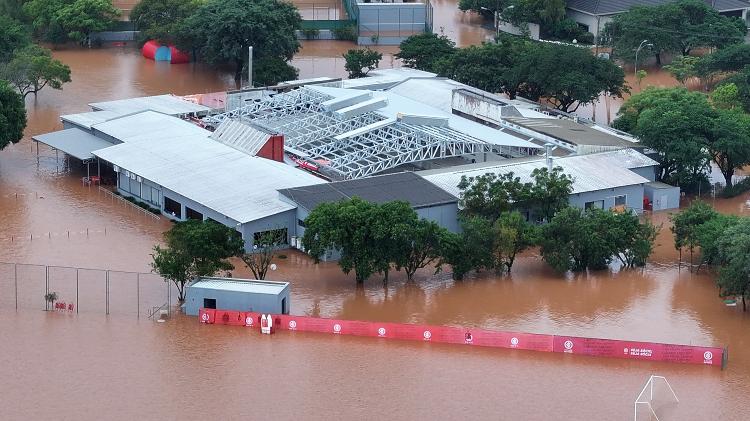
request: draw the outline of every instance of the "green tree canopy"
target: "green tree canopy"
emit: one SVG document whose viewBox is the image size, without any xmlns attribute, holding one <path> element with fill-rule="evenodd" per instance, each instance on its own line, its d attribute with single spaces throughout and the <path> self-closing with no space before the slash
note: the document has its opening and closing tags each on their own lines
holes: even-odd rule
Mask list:
<svg viewBox="0 0 750 421">
<path fill-rule="evenodd" d="M 611 22 L 606 24 L 604 34 L 606 40 L 613 48 L 613 52 L 616 57 L 627 62 L 633 62 L 636 50 L 643 40 L 648 40 L 652 47 L 641 50 L 639 60 L 655 55 L 657 64 L 661 64 L 662 54 L 668 52 L 679 53 L 687 56 L 694 48 L 709 47 L 721 48 L 728 45 L 742 43 L 747 29 L 740 19 L 722 16 L 714 9 L 701 0 L 680 0 L 653 6 L 634 6 L 629 11 L 614 16 Z"/>
<path fill-rule="evenodd" d="M 477 216 L 470 216 L 461 218 L 461 234 L 451 233 L 447 234 L 444 241 L 441 264 L 447 264 L 451 266 L 453 279 L 459 280 L 464 279 L 465 275 L 473 270 L 491 269 L 495 267 L 494 244 L 494 237 L 493 224 L 485 218 Z"/>
<path fill-rule="evenodd" d="M 680 212 L 670 216 L 672 224 L 671 230 L 674 236 L 674 241 L 675 249 L 680 250 L 684 248 L 688 248 L 692 254 L 694 249 L 700 245 L 698 239 L 697 231 L 700 226 L 717 217 L 718 213 L 708 204 L 699 200 L 694 202 L 687 208 Z"/>
<path fill-rule="evenodd" d="M 28 45 L 31 41 L 27 28 L 20 22 L 7 16 L 0 14 L 0 63 L 10 60 L 14 51 Z"/>
<path fill-rule="evenodd" d="M 516 211 L 503 213 L 493 226 L 494 241 L 493 248 L 495 255 L 495 267 L 499 270 L 504 270 L 510 272 L 515 261 L 517 254 L 537 244 L 539 240 L 538 236 L 539 228 L 525 220 L 523 215 Z"/>
<path fill-rule="evenodd" d="M 71 81 L 70 68 L 61 62 L 53 58 L 50 50 L 35 44 L 31 44 L 16 51 L 11 61 L 5 65 L 0 65 L 0 77 L 6 79 L 16 87 L 24 98 L 30 94 L 36 95 L 40 90 L 47 86 L 57 89 L 62 89 L 63 84 Z"/>
<path fill-rule="evenodd" d="M 382 58 L 382 53 L 366 48 L 364 49 L 351 49 L 344 53 L 343 57 L 345 60 L 345 69 L 348 73 L 350 79 L 365 77 L 368 72 L 378 67 L 379 62 Z"/>
<path fill-rule="evenodd" d="M 483 217 L 493 223 L 505 212 L 512 210 L 521 210 L 533 213 L 545 220 L 549 220 L 559 210 L 567 206 L 569 196 L 572 190 L 572 178 L 568 175 L 564 174 L 562 168 L 556 166 L 551 172 L 544 168 L 538 168 L 532 171 L 531 177 L 535 180 L 530 183 L 522 183 L 519 178 L 511 172 L 498 175 L 490 173 L 475 177 L 462 177 L 458 186 L 462 191 L 460 195 L 460 203 L 466 215 Z"/>
<path fill-rule="evenodd" d="M 651 253 L 657 230 L 650 222 L 641 223 L 636 215 L 628 213 L 616 213 L 612 211 L 597 209 L 584 210 L 570 207 L 559 211 L 549 223 L 541 227 L 541 253 L 544 260 L 559 272 L 603 269 L 615 258 L 621 260 L 624 266 L 643 266 Z"/>
<path fill-rule="evenodd" d="M 211 276 L 222 270 L 230 270 L 234 268 L 227 258 L 242 255 L 244 251 L 244 245 L 240 234 L 235 230 L 213 221 L 203 221 L 190 220 L 182 222 L 178 222 L 168 231 L 164 235 L 165 246 L 154 246 L 151 265 L 154 271 L 175 284 L 178 290 L 180 301 L 184 301 L 185 295 L 184 287 L 187 283 L 200 276 Z"/>
<path fill-rule="evenodd" d="M 111 0 L 76 0 L 71 3 L 64 6 L 55 13 L 54 17 L 54 21 L 62 27 L 66 32 L 68 37 L 81 43 L 86 42 L 91 43 L 90 37 L 91 33 L 106 30 L 110 28 L 120 15 L 120 11 L 114 7 Z"/>
<path fill-rule="evenodd" d="M 722 81 L 719 86 L 730 84 L 734 85 L 737 89 L 738 99 L 746 113 L 750 113 L 750 64 L 745 69 L 730 76 Z"/>
<path fill-rule="evenodd" d="M 403 62 L 404 66 L 426 71 L 431 72 L 436 72 L 436 63 L 446 58 L 455 52 L 455 43 L 446 36 L 428 32 L 420 34 L 412 35 L 400 43 L 400 51 L 394 56 Z"/>
<path fill-rule="evenodd" d="M 402 266 L 407 276 L 407 280 L 413 280 L 416 271 L 432 264 L 436 264 L 436 271 L 439 271 L 441 267 L 438 263 L 444 251 L 446 242 L 450 233 L 435 222 L 422 219 L 419 220 L 408 226 L 404 233 L 404 240 L 401 246 L 405 246 L 405 250 L 398 253 L 397 259 L 397 269 Z"/>
<path fill-rule="evenodd" d="M 545 98 L 555 107 L 563 111 L 574 111 L 581 105 L 595 101 L 603 92 L 620 98 L 628 90 L 625 83 L 623 70 L 610 61 L 599 58 L 586 49 L 572 46 L 535 42 L 528 40 L 502 36 L 497 43 L 491 43 L 459 49 L 436 64 L 436 69 L 441 75 L 490 92 L 500 92 L 508 94 L 512 99 L 518 94 L 535 101 Z"/>
<path fill-rule="evenodd" d="M 670 65 L 665 65 L 663 68 L 670 72 L 674 78 L 684 86 L 688 79 L 697 75 L 696 67 L 701 60 L 701 57 L 685 56 L 679 56 L 674 59 Z"/>
<path fill-rule="evenodd" d="M 30 19 L 36 35 L 41 39 L 48 42 L 56 43 L 62 43 L 68 40 L 66 32 L 63 28 L 58 19 L 58 12 L 64 8 L 72 4 L 76 0 L 27 0 L 23 6 L 23 11 Z"/>
<path fill-rule="evenodd" d="M 743 303 L 743 311 L 746 311 L 746 297 L 750 296 L 750 218 L 744 218 L 727 228 L 718 240 L 717 249 L 717 256 L 722 265 L 719 271 L 719 277 L 717 282 L 721 290 L 721 296 L 740 296 Z"/>
<path fill-rule="evenodd" d="M 209 0 L 184 21 L 185 23 L 177 38 L 177 47 L 187 51 L 195 51 L 198 58 L 214 65 L 227 63 L 234 66 L 236 83 L 239 84 L 247 66 L 249 47 L 253 46 L 253 65 L 263 68 L 265 60 L 278 60 L 289 61 L 300 48 L 300 44 L 294 32 L 301 28 L 301 18 L 295 6 L 288 2 L 277 0 Z M 289 73 L 285 73 L 273 82 L 282 81 Z"/>
<path fill-rule="evenodd" d="M 704 78 L 717 73 L 735 72 L 743 70 L 745 67 L 750 66 L 750 44 L 743 43 L 731 45 L 713 52 L 697 59 L 695 66 L 695 70 L 696 74 Z"/>
<path fill-rule="evenodd" d="M 4 81 L 0 80 L 0 151 L 12 143 L 18 143 L 23 137 L 23 133 L 27 122 L 25 106 L 23 99 L 15 90 Z"/>
<path fill-rule="evenodd" d="M 184 20 L 188 17 L 206 1 L 204 0 L 141 0 L 131 11 L 129 16 L 132 21 L 140 32 L 139 37 L 140 42 L 144 43 L 149 40 L 155 40 L 163 44 L 174 44 L 180 30 L 184 24 Z"/>
</svg>

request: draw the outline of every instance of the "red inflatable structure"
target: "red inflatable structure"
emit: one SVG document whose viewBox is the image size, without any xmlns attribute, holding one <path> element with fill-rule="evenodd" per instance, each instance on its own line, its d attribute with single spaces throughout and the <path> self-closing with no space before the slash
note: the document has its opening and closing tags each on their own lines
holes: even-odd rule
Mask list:
<svg viewBox="0 0 750 421">
<path fill-rule="evenodd" d="M 273 329 L 371 337 L 480 346 L 605 357 L 662 362 L 709 365 L 723 368 L 729 356 L 725 348 L 616 340 L 513 332 L 457 327 L 357 321 L 286 315 L 272 315 Z M 201 308 L 199 312 L 200 323 L 256 327 L 261 325 L 261 313 L 205 309 Z"/>
<path fill-rule="evenodd" d="M 175 64 L 190 63 L 190 56 L 186 53 L 179 50 L 172 45 L 166 46 L 160 44 L 153 40 L 146 42 L 142 48 L 142 54 L 145 58 L 157 61 L 166 61 Z"/>
</svg>

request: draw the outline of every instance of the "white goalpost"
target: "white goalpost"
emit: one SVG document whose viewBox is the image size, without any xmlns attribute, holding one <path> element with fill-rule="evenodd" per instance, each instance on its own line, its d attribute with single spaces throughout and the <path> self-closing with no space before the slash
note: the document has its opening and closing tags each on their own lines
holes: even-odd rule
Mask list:
<svg viewBox="0 0 750 421">
<path fill-rule="evenodd" d="M 679 403 L 679 400 L 671 386 L 664 376 L 651 375 L 648 380 L 644 385 L 640 393 L 634 402 L 634 421 L 638 421 L 638 411 L 639 405 L 644 405 L 648 407 L 649 413 L 649 419 L 654 418 L 659 421 L 659 419 L 652 405 L 652 401 L 654 400 L 654 390 L 655 382 L 657 381 L 666 385 L 673 397 L 675 402 Z"/>
</svg>

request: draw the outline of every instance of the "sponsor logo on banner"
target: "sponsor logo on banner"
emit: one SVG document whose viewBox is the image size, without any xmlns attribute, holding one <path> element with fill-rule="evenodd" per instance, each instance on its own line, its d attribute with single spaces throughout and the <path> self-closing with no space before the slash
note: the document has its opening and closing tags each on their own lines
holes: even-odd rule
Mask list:
<svg viewBox="0 0 750 421">
<path fill-rule="evenodd" d="M 378 330 L 378 335 L 381 336 L 381 337 L 386 335 L 386 329 L 384 327 L 380 327 Z"/>
<path fill-rule="evenodd" d="M 623 348 L 625 349 L 623 351 L 624 355 L 628 355 L 629 351 L 629 349 L 627 348 Z"/>
<path fill-rule="evenodd" d="M 519 341 L 517 337 L 512 337 L 510 341 L 511 347 L 515 347 L 514 348 L 518 346 Z"/>
<path fill-rule="evenodd" d="M 565 350 L 563 351 L 567 353 L 571 353 L 573 352 L 572 350 L 574 345 L 572 341 L 570 340 L 566 340 L 563 345 L 564 345 Z"/>
<path fill-rule="evenodd" d="M 711 364 L 713 363 L 712 358 L 713 360 L 713 353 L 710 351 L 706 351 L 703 355 L 705 364 Z"/>
<path fill-rule="evenodd" d="M 425 330 L 423 334 L 423 338 L 428 341 L 430 340 L 432 335 L 430 331 L 429 330 Z"/>
<path fill-rule="evenodd" d="M 202 314 L 201 318 L 204 323 L 208 322 L 209 319 L 209 315 L 207 313 L 203 313 L 203 316 Z"/>
<path fill-rule="evenodd" d="M 473 337 L 471 333 L 469 332 L 468 331 L 465 335 L 465 343 L 467 344 L 471 344 L 473 341 Z"/>
<path fill-rule="evenodd" d="M 245 320 L 246 327 L 247 326 L 253 326 L 253 317 L 251 316 L 247 316 Z"/>
<path fill-rule="evenodd" d="M 288 324 L 290 330 L 296 330 L 297 324 L 295 320 L 290 320 Z"/>
<path fill-rule="evenodd" d="M 333 329 L 334 333 L 340 333 L 342 328 L 340 324 L 336 323 L 335 325 L 334 323 Z"/>
</svg>

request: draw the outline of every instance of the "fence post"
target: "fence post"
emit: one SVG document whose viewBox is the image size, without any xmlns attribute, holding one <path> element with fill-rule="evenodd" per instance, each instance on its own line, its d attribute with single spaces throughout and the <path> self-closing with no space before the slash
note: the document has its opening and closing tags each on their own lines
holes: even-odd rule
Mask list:
<svg viewBox="0 0 750 421">
<path fill-rule="evenodd" d="M 48 309 L 48 302 L 46 298 L 46 296 L 49 292 L 49 266 L 45 266 L 45 295 L 44 299 L 45 303 L 45 311 L 49 310 Z"/>
<path fill-rule="evenodd" d="M 79 268 L 76 268 L 76 303 L 75 301 L 76 314 L 79 314 Z"/>
<path fill-rule="evenodd" d="M 15 302 L 15 306 L 16 312 L 18 309 L 18 291 L 17 272 L 17 263 L 14 263 L 14 282 Z"/>
<path fill-rule="evenodd" d="M 140 318 L 140 274 L 138 271 L 137 276 L 137 318 Z"/>
<path fill-rule="evenodd" d="M 105 281 L 105 294 L 106 298 L 105 303 L 105 309 L 106 315 L 109 315 L 109 270 L 106 270 Z"/>
</svg>

